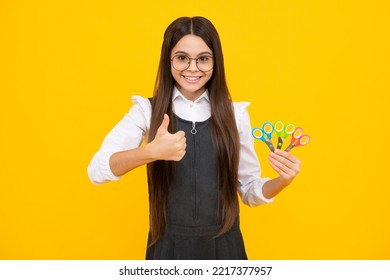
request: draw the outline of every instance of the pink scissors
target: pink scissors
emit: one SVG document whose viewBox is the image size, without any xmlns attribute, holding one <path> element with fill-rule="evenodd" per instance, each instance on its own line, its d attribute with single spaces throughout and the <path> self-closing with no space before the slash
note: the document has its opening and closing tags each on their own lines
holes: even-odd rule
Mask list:
<svg viewBox="0 0 390 280">
<path fill-rule="evenodd" d="M 284 150 L 287 152 L 288 152 L 293 148 L 295 147 L 307 145 L 310 141 L 310 136 L 308 135 L 303 135 L 303 129 L 299 127 L 297 128 L 296 128 L 294 132 L 291 136 L 292 137 L 291 140 L 290 145 Z"/>
</svg>

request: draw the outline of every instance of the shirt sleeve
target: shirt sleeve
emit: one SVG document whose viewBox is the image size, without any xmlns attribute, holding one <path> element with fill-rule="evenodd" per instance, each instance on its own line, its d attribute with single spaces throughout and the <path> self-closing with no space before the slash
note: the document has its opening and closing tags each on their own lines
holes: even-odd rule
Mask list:
<svg viewBox="0 0 390 280">
<path fill-rule="evenodd" d="M 261 178 L 261 167 L 254 148 L 254 140 L 251 134 L 252 126 L 251 128 L 250 119 L 247 108 L 250 104 L 249 102 L 242 102 L 236 103 L 235 101 L 234 106 L 235 114 L 240 140 L 240 155 L 238 171 L 238 192 L 243 202 L 251 207 L 273 202 L 274 198 L 268 199 L 264 197 L 262 190 L 264 183 L 271 178 Z"/>
<path fill-rule="evenodd" d="M 148 99 L 138 96 L 133 96 L 132 100 L 134 104 L 124 116 L 113 128 L 106 136 L 100 148 L 92 158 L 87 170 L 88 175 L 90 180 L 93 184 L 98 185 L 111 181 L 119 180 L 122 177 L 115 176 L 112 172 L 109 163 L 110 158 L 114 153 L 139 147 L 142 142 L 144 137 L 149 129 L 151 114 L 151 106 Z"/>
</svg>

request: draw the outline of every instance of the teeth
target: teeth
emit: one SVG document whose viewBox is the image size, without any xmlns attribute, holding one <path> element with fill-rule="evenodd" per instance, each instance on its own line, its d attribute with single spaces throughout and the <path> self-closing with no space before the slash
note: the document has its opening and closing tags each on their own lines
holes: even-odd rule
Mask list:
<svg viewBox="0 0 390 280">
<path fill-rule="evenodd" d="M 194 81 L 200 79 L 200 77 L 186 77 L 185 75 L 185 79 L 192 81 Z"/>
</svg>

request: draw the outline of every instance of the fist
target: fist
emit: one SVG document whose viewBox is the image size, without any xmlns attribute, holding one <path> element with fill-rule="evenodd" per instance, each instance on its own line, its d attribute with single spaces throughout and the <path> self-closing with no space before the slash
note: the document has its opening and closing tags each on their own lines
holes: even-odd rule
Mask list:
<svg viewBox="0 0 390 280">
<path fill-rule="evenodd" d="M 269 162 L 271 166 L 280 176 L 280 178 L 284 183 L 286 185 L 290 184 L 292 180 L 296 177 L 300 170 L 301 161 L 296 157 L 289 153 L 281 150 L 277 148 L 274 152 L 269 155 Z"/>
<path fill-rule="evenodd" d="M 150 143 L 154 145 L 157 155 L 157 160 L 165 160 L 180 161 L 184 157 L 186 148 L 186 140 L 184 131 L 179 131 L 173 134 L 168 132 L 169 118 L 167 114 L 164 114 L 164 118 L 160 126 L 157 131 L 155 139 Z"/>
</svg>

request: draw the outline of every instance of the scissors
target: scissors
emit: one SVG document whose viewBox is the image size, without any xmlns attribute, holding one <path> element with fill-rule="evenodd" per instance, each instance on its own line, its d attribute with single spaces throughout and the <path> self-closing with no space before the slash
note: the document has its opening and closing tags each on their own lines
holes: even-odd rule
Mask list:
<svg viewBox="0 0 390 280">
<path fill-rule="evenodd" d="M 255 139 L 263 141 L 273 153 L 274 150 L 274 147 L 271 141 L 272 135 L 273 130 L 274 132 L 274 128 L 271 122 L 265 122 L 262 128 L 253 128 L 252 131 L 252 135 Z M 265 136 L 266 135 L 269 140 L 266 139 Z"/>
<path fill-rule="evenodd" d="M 287 152 L 289 152 L 292 148 L 305 145 L 309 143 L 310 141 L 310 136 L 308 135 L 303 135 L 303 129 L 299 127 L 298 128 L 297 127 L 292 135 L 292 136 L 290 145 L 284 150 Z"/>
<path fill-rule="evenodd" d="M 296 127 L 293 123 L 289 123 L 285 126 L 283 122 L 281 120 L 277 120 L 274 124 L 274 128 L 276 133 L 278 137 L 278 141 L 277 146 L 278 149 L 281 149 L 282 146 L 284 141 L 289 135 L 293 134 L 294 131 Z"/>
</svg>

